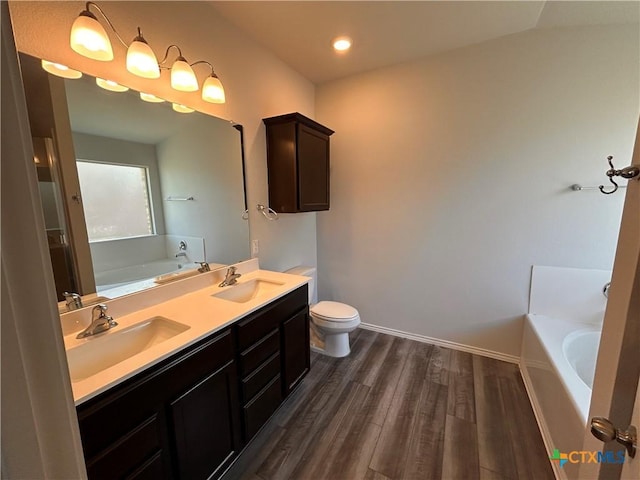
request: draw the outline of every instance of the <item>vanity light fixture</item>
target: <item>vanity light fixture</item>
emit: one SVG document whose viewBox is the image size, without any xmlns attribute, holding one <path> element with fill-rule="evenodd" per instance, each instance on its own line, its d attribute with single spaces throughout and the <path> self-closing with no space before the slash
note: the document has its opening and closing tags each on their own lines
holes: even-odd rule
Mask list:
<svg viewBox="0 0 640 480">
<path fill-rule="evenodd" d="M 198 81 L 193 70 L 184 57 L 180 56 L 176 60 L 171 68 L 171 87 L 176 90 L 189 92 L 196 91 L 199 89 Z"/>
<path fill-rule="evenodd" d="M 87 1 L 85 9 L 79 15 L 73 23 L 70 35 L 70 45 L 73 50 L 82 55 L 88 58 L 101 61 L 111 61 L 114 57 L 112 46 L 108 36 L 105 30 L 96 17 L 90 10 L 90 6 L 93 6 L 105 19 L 113 29 L 113 26 L 97 4 Z"/>
<path fill-rule="evenodd" d="M 142 92 L 139 93 L 141 100 L 152 103 L 161 103 L 165 102 L 165 100 L 161 98 L 154 95 Z"/>
<path fill-rule="evenodd" d="M 125 92 L 129 90 L 129 88 L 125 86 L 119 84 L 111 80 L 108 80 L 97 77 L 96 80 L 96 84 L 103 89 L 108 90 L 114 92 Z"/>
<path fill-rule="evenodd" d="M 144 38 L 138 26 L 138 34 L 129 46 L 127 51 L 126 62 L 126 67 L 128 71 L 138 76 L 145 78 L 156 79 L 160 77 L 160 70 L 157 59 L 153 51 Z"/>
<path fill-rule="evenodd" d="M 173 110 L 180 113 L 191 113 L 195 111 L 195 110 L 188 107 L 184 105 L 176 103 L 173 103 L 172 106 Z"/>
<path fill-rule="evenodd" d="M 225 103 L 225 94 L 223 86 L 215 72 L 211 63 L 204 61 L 198 61 L 190 65 L 193 66 L 200 64 L 205 64 L 209 66 L 211 71 L 210 76 L 205 81 L 202 88 L 202 99 L 207 102 L 221 104 Z"/>
<path fill-rule="evenodd" d="M 221 82 L 210 63 L 202 60 L 189 64 L 178 46 L 172 43 L 166 50 L 165 57 L 159 63 L 152 49 L 142 35 L 140 26 L 137 30 L 137 36 L 127 45 L 105 13 L 95 2 L 87 1 L 85 8 L 74 22 L 71 30 L 70 39 L 71 48 L 78 53 L 88 58 L 103 61 L 111 61 L 114 57 L 113 50 L 107 33 L 91 9 L 95 9 L 109 26 L 121 44 L 127 49 L 126 62 L 126 67 L 129 72 L 142 78 L 155 79 L 159 78 L 161 69 L 170 70 L 171 87 L 176 90 L 187 92 L 194 92 L 199 90 L 200 86 L 192 67 L 199 64 L 206 64 L 211 68 L 211 73 L 204 82 L 201 96 L 203 100 L 212 103 L 225 103 L 225 93 Z M 170 66 L 165 66 L 171 48 L 177 49 L 178 55 Z M 142 100 L 151 101 L 149 95 L 146 99 L 141 96 Z"/>
<path fill-rule="evenodd" d="M 162 65 L 167 61 L 170 50 L 174 48 L 178 50 L 178 55 L 170 68 L 171 83 L 171 87 L 176 90 L 188 92 L 198 91 L 199 87 L 198 80 L 192 68 L 183 56 L 180 48 L 177 45 L 173 44 L 167 48 L 164 58 L 159 62 L 160 68 L 170 69 Z"/>
<path fill-rule="evenodd" d="M 71 69 L 64 65 L 58 63 L 52 62 L 42 59 L 41 64 L 42 68 L 49 73 L 63 78 L 72 79 L 76 79 L 82 77 L 82 73 L 76 70 Z"/>
<path fill-rule="evenodd" d="M 333 47 L 336 52 L 343 53 L 347 51 L 351 48 L 353 42 L 351 38 L 347 36 L 341 36 L 334 39 L 332 43 Z"/>
</svg>

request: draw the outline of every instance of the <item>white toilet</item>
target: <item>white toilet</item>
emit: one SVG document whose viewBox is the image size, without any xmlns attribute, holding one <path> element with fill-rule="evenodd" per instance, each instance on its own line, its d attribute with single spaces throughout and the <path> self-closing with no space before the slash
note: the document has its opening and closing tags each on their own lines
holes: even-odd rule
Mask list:
<svg viewBox="0 0 640 480">
<path fill-rule="evenodd" d="M 358 311 L 352 306 L 338 302 L 328 301 L 317 302 L 317 272 L 315 267 L 299 266 L 286 271 L 286 273 L 311 277 L 309 282 L 310 328 L 311 349 L 331 357 L 344 357 L 350 354 L 349 338 L 348 334 L 357 328 L 361 322 Z"/>
</svg>

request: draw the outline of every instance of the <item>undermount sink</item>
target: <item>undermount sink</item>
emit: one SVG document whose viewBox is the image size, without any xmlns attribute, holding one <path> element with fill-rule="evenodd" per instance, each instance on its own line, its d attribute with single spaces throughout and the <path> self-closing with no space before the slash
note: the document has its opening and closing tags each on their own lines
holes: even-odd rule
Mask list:
<svg viewBox="0 0 640 480">
<path fill-rule="evenodd" d="M 211 296 L 231 301 L 238 303 L 245 303 L 263 295 L 283 285 L 284 284 L 262 279 L 253 279 L 248 281 L 236 284 L 228 287 L 224 290 Z"/>
<path fill-rule="evenodd" d="M 71 379 L 74 383 L 94 375 L 131 357 L 173 337 L 189 329 L 189 326 L 163 317 L 157 316 L 136 324 L 120 331 L 111 330 L 106 334 L 100 334 L 94 338 L 89 337 L 87 342 L 79 346 L 66 350 Z"/>
</svg>

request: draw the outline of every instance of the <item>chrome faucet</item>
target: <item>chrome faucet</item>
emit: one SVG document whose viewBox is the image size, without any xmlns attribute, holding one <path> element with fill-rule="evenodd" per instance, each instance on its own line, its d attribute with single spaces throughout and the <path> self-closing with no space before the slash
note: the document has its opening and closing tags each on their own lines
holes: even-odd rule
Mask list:
<svg viewBox="0 0 640 480">
<path fill-rule="evenodd" d="M 187 257 L 187 252 L 186 254 L 187 246 L 186 242 L 182 241 L 180 241 L 178 247 L 179 251 L 178 252 L 175 256 L 176 258 L 181 257 Z"/>
<path fill-rule="evenodd" d="M 237 270 L 235 266 L 230 266 L 232 267 L 229 267 L 226 273 L 225 279 L 219 284 L 219 287 L 231 286 L 237 283 L 237 279 L 242 275 L 235 272 Z"/>
<path fill-rule="evenodd" d="M 203 262 L 199 262 L 200 266 L 197 270 L 201 273 L 209 272 L 210 271 L 210 267 L 208 263 L 205 261 Z"/>
<path fill-rule="evenodd" d="M 80 295 L 74 292 L 64 292 L 63 295 L 65 299 L 66 305 L 68 311 L 76 310 L 83 307 L 82 299 Z"/>
<path fill-rule="evenodd" d="M 98 304 L 92 308 L 92 317 L 91 324 L 83 331 L 78 334 L 76 338 L 81 339 L 98 334 L 118 325 L 116 321 L 111 316 L 105 315 L 108 308 L 106 304 Z"/>
<path fill-rule="evenodd" d="M 608 299 L 610 287 L 611 286 L 611 282 L 609 282 L 605 284 L 603 288 L 603 292 L 602 292 L 604 296 Z"/>
</svg>

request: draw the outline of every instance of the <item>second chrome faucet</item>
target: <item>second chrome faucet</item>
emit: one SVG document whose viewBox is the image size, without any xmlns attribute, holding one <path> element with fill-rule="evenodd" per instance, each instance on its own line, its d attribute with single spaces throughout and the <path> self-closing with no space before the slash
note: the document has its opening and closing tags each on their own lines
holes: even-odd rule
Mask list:
<svg viewBox="0 0 640 480">
<path fill-rule="evenodd" d="M 118 325 L 118 324 L 111 316 L 105 315 L 108 308 L 106 304 L 98 304 L 92 308 L 92 319 L 90 325 L 76 336 L 77 340 L 98 334 Z"/>
<path fill-rule="evenodd" d="M 219 287 L 231 286 L 237 283 L 237 279 L 242 275 L 238 273 L 236 273 L 236 266 L 232 266 L 227 269 L 227 270 L 225 278 L 219 285 Z"/>
</svg>

